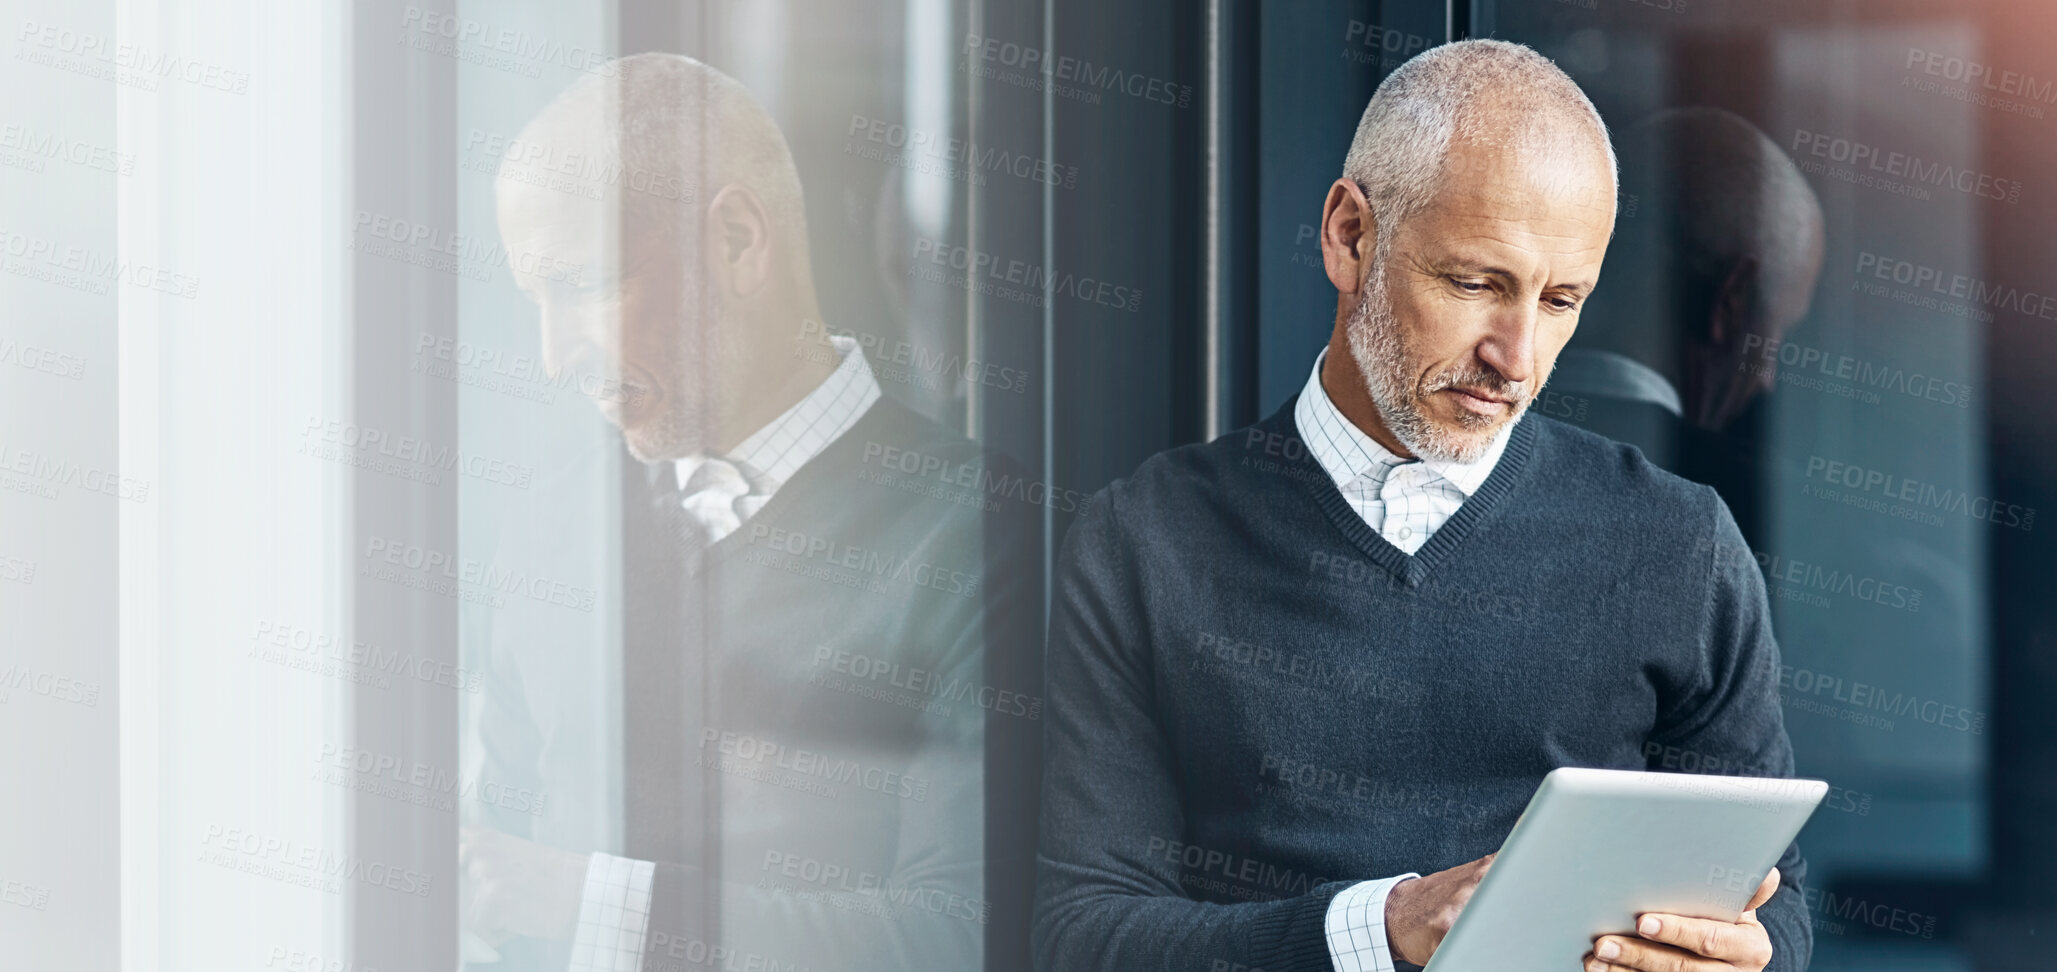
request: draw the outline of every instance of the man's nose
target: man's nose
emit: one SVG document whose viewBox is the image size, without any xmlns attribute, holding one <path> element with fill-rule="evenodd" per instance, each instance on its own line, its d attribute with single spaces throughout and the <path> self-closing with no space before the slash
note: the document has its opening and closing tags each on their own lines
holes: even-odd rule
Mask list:
<svg viewBox="0 0 2057 972">
<path fill-rule="evenodd" d="M 1495 314 L 1490 331 L 1478 346 L 1478 357 L 1509 382 L 1526 383 L 1533 377 L 1534 347 L 1539 311 L 1532 300 L 1518 306 L 1502 308 Z"/>
</svg>

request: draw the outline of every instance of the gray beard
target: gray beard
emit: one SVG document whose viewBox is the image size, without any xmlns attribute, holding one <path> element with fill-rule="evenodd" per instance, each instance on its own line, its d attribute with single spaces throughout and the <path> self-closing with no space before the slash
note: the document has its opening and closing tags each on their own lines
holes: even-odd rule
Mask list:
<svg viewBox="0 0 2057 972">
<path fill-rule="evenodd" d="M 1419 459 L 1469 464 L 1483 457 L 1500 428 L 1520 419 L 1534 399 L 1528 383 L 1512 383 L 1481 363 L 1475 367 L 1454 369 L 1438 373 L 1417 390 L 1413 376 L 1419 372 L 1389 302 L 1382 253 L 1368 273 L 1364 292 L 1345 327 L 1351 354 L 1366 382 L 1367 391 L 1387 429 Z M 1462 412 L 1455 429 L 1439 423 L 1426 414 L 1424 406 L 1429 395 L 1450 387 L 1479 388 L 1518 399 L 1504 419 Z M 1546 372 L 1534 388 L 1548 381 Z"/>
<path fill-rule="evenodd" d="M 730 341 L 726 329 L 730 322 L 721 319 L 718 306 L 693 319 L 713 321 L 690 336 L 682 331 L 675 349 L 677 373 L 657 413 L 648 416 L 634 432 L 624 432 L 624 440 L 632 455 L 647 463 L 676 460 L 711 449 L 718 429 L 733 410 L 733 403 L 722 401 L 721 396 L 729 392 L 730 372 L 745 366 L 741 350 Z"/>
</svg>

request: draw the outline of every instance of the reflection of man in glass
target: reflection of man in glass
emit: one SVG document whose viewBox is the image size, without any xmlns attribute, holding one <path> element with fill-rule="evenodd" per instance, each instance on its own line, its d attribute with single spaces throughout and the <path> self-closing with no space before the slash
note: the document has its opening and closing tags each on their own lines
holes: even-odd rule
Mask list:
<svg viewBox="0 0 2057 972">
<path fill-rule="evenodd" d="M 1013 685 L 990 684 L 988 625 L 1034 638 L 1006 572 L 989 571 L 1010 534 L 988 531 L 985 467 L 975 446 L 883 395 L 862 350 L 824 324 L 814 290 L 798 174 L 778 128 L 735 81 L 684 56 L 640 54 L 573 85 L 528 126 L 498 182 L 499 223 L 509 248 L 587 268 L 576 282 L 517 273 L 517 282 L 539 308 L 548 368 L 618 378 L 623 395 L 600 406 L 641 466 L 625 471 L 622 715 L 624 845 L 621 854 L 570 854 L 490 829 L 463 835 L 467 925 L 493 943 L 516 935 L 568 943 L 572 968 L 978 968 L 989 913 L 982 877 L 988 843 L 982 772 L 989 717 L 1026 722 Z M 496 657 L 496 689 L 485 699 L 480 734 L 494 778 L 525 780 L 552 743 L 549 685 L 524 684 L 519 660 Z"/>
<path fill-rule="evenodd" d="M 1321 212 L 1321 255 L 1338 298 L 1330 341 L 1298 395 L 1254 427 L 1156 456 L 1099 496 L 1067 537 L 1052 598 L 1046 776 L 1034 943 L 1042 969 L 1386 970 L 1429 962 L 1544 775 L 1561 766 L 1658 769 L 1653 752 L 1688 751 L 1709 764 L 1743 763 L 1788 776 L 1793 758 L 1778 699 L 1779 659 L 1763 585 L 1721 500 L 1618 445 L 1530 410 L 1597 285 L 1616 215 L 1615 161 L 1602 119 L 1574 82 L 1533 50 L 1502 41 L 1461 41 L 1423 53 L 1388 76 L 1373 97 Z M 1672 914 L 1640 915 L 1634 933 L 1597 936 L 1582 968 L 1651 971 L 1804 969 L 1811 949 L 1797 846 L 1789 848 L 1736 922 Z M 1579 955 L 1544 957 L 1578 969 Z"/>
<path fill-rule="evenodd" d="M 1616 140 L 1622 171 L 1621 205 L 1607 286 L 1595 292 L 1553 375 L 1551 391 L 1568 396 L 1561 411 L 1589 429 L 1640 448 L 1654 464 L 1719 488 L 1749 537 L 1758 523 L 1751 479 L 1757 466 L 1741 459 L 1727 432 L 1776 380 L 1779 341 L 1808 308 L 1823 260 L 1823 215 L 1818 199 L 1795 164 L 1766 135 L 1738 116 L 1712 107 L 1663 111 L 1625 130 Z"/>
</svg>

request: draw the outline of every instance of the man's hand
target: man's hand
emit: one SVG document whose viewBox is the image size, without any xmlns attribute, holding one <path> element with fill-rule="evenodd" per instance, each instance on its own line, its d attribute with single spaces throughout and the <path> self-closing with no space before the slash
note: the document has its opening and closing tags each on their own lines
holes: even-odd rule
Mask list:
<svg viewBox="0 0 2057 972">
<path fill-rule="evenodd" d="M 1638 925 L 1639 938 L 1605 935 L 1595 939 L 1595 951 L 1584 956 L 1586 972 L 1737 972 L 1761 972 L 1774 954 L 1766 931 L 1756 917 L 1755 910 L 1769 900 L 1778 889 L 1780 873 L 1774 866 L 1759 887 L 1736 923 L 1656 913 L 1641 915 Z"/>
<path fill-rule="evenodd" d="M 1403 880 L 1389 891 L 1385 904 L 1385 925 L 1389 951 L 1394 957 L 1416 965 L 1426 965 L 1489 869 L 1496 854 L 1490 854 L 1477 860 L 1416 879 Z"/>
<path fill-rule="evenodd" d="M 567 941 L 575 930 L 589 856 L 560 850 L 487 828 L 468 825 L 460 828 L 461 912 L 465 926 L 494 946 L 518 935 Z"/>
</svg>

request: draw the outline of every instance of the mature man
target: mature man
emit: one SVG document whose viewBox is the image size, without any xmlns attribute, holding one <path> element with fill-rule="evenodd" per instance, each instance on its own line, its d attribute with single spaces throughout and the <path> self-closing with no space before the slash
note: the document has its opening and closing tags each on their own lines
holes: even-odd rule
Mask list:
<svg viewBox="0 0 2057 972">
<path fill-rule="evenodd" d="M 988 498 L 981 450 L 884 394 L 861 347 L 825 323 L 814 288 L 798 173 L 779 129 L 736 81 L 684 56 L 651 54 L 626 58 L 577 82 L 528 125 L 496 183 L 500 227 L 510 249 L 586 268 L 578 281 L 517 273 L 517 283 L 539 308 L 547 367 L 617 377 L 626 394 L 599 404 L 632 453 L 623 522 L 620 847 L 553 849 L 512 828 L 469 828 L 462 839 L 467 925 L 489 943 L 552 941 L 574 971 L 702 967 L 885 969 L 981 967 L 985 948 L 1026 951 L 1026 908 L 1005 908 L 1007 889 L 1026 887 L 1030 819 L 987 789 L 1034 776 L 988 777 L 987 758 L 1031 759 L 1033 668 L 1005 646 L 1037 629 L 1027 571 L 1011 571 L 1030 511 Z M 605 793 L 567 792 L 542 768 L 558 755 L 563 699 L 530 648 L 495 650 L 480 725 L 488 778 L 533 783 L 558 800 L 604 804 Z M 906 468 L 947 473 L 915 490 L 895 481 Z"/>
<path fill-rule="evenodd" d="M 1559 358 L 1551 389 L 1580 403 L 1571 420 L 1589 429 L 1638 448 L 1658 467 L 1717 488 L 1748 539 L 1759 540 L 1764 526 L 1757 495 L 1764 474 L 1755 435 L 1732 428 L 1776 381 L 1780 341 L 1809 307 L 1823 261 L 1823 213 L 1817 197 L 1792 159 L 1750 122 L 1718 108 L 1697 107 L 1664 110 L 1631 126 L 1617 137 L 1623 202 L 1607 287 L 1598 290 L 1581 313 L 1579 330 Z"/>
<path fill-rule="evenodd" d="M 1789 774 L 1792 758 L 1776 696 L 1778 664 L 1762 585 L 1719 498 L 1594 435 L 1526 412 L 1598 281 L 1616 207 L 1614 161 L 1603 123 L 1576 85 L 1533 50 L 1479 40 L 1439 47 L 1400 67 L 1375 93 L 1323 210 L 1321 248 L 1339 299 L 1334 335 L 1298 397 L 1252 429 L 1156 456 L 1096 500 L 1066 540 L 1051 621 L 1046 775 L 1034 944 L 1043 969 L 1382 969 L 1427 963 L 1542 776 L 1559 765 L 1647 768 L 1649 752 L 1684 750 Z M 1598 938 L 1585 967 L 1652 970 L 1803 969 L 1812 951 L 1793 847 L 1737 924 L 1650 914 L 1635 935 Z"/>
</svg>

